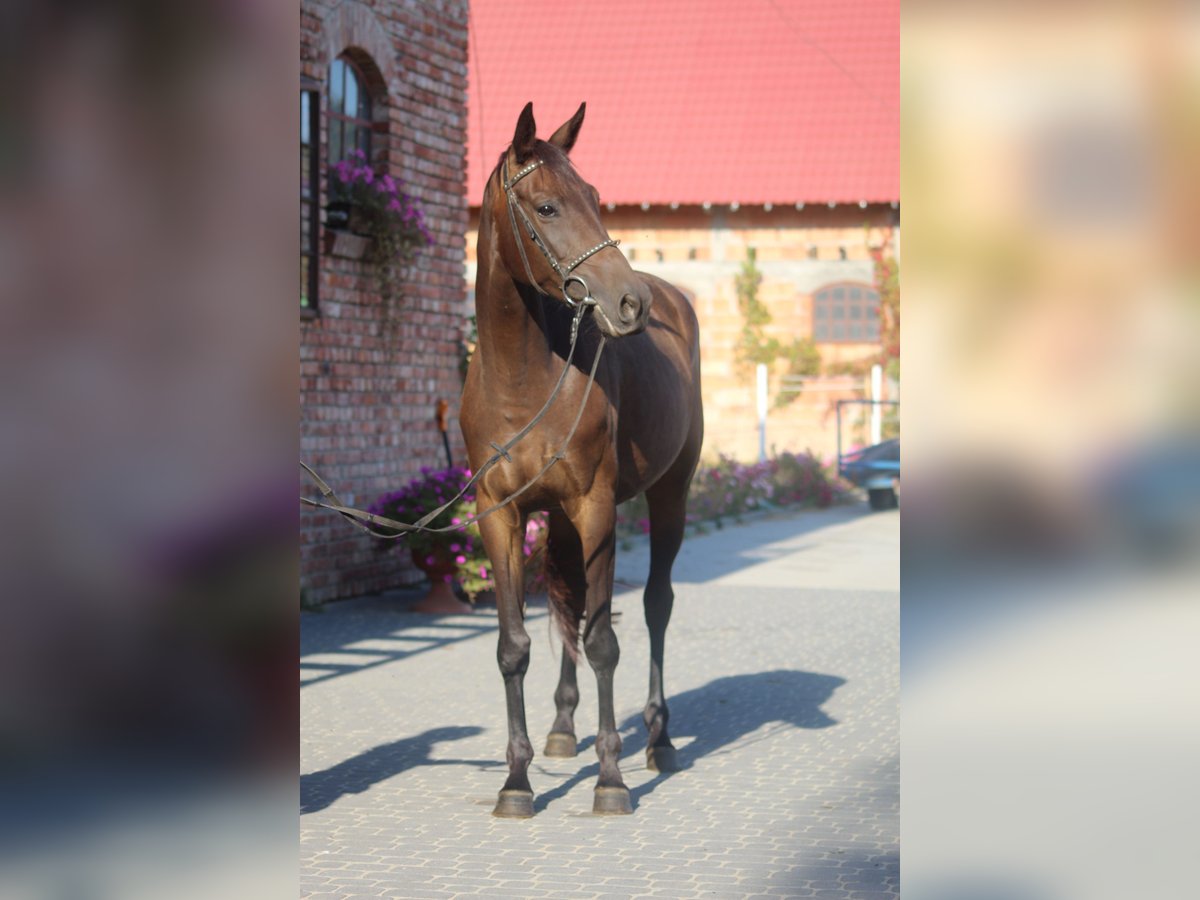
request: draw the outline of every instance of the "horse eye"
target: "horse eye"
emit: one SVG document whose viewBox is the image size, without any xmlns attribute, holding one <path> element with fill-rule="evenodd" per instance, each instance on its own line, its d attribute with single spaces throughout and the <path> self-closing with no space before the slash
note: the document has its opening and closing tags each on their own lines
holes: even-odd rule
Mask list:
<svg viewBox="0 0 1200 900">
<path fill-rule="evenodd" d="M 558 213 L 556 207 L 550 204 L 541 204 L 536 210 L 539 215 L 544 218 L 549 218 L 554 216 Z"/>
</svg>

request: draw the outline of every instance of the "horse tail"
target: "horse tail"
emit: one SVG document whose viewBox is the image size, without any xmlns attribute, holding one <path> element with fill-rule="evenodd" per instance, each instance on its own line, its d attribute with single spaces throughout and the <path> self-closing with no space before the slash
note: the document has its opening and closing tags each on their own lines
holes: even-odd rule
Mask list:
<svg viewBox="0 0 1200 900">
<path fill-rule="evenodd" d="M 583 617 L 583 599 L 586 589 L 586 581 L 580 578 L 581 573 L 575 573 L 572 566 L 564 566 L 559 554 L 553 553 L 553 546 L 548 546 L 545 556 L 544 575 L 552 627 L 556 628 L 564 648 L 574 662 L 578 663 L 579 655 L 580 624 Z M 581 580 L 583 589 L 579 590 Z"/>
</svg>

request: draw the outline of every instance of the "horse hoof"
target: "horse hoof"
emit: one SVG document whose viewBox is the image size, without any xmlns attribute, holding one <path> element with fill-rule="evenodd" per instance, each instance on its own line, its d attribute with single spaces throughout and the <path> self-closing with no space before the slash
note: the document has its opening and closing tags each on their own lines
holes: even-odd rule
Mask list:
<svg viewBox="0 0 1200 900">
<path fill-rule="evenodd" d="M 577 741 L 574 734 L 562 732 L 549 732 L 544 749 L 545 757 L 560 758 L 572 758 L 576 756 L 577 748 Z"/>
<path fill-rule="evenodd" d="M 597 815 L 628 815 L 632 813 L 632 807 L 629 790 L 624 787 L 597 787 L 595 791 L 593 813 Z"/>
<path fill-rule="evenodd" d="M 500 791 L 497 803 L 492 814 L 497 817 L 514 818 L 529 818 L 534 815 L 533 804 L 533 793 L 529 791 L 508 789 Z"/>
<path fill-rule="evenodd" d="M 647 769 L 660 772 L 674 772 L 679 770 L 675 747 L 669 746 L 647 747 Z"/>
</svg>

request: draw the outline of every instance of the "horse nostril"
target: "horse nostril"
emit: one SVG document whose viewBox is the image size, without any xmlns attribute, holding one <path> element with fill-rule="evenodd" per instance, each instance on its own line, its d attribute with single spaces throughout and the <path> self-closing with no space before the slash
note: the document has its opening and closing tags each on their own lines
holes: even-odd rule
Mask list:
<svg viewBox="0 0 1200 900">
<path fill-rule="evenodd" d="M 636 321 L 641 310 L 641 303 L 634 295 L 627 293 L 622 296 L 619 306 L 619 315 L 623 323 L 629 324 Z"/>
</svg>

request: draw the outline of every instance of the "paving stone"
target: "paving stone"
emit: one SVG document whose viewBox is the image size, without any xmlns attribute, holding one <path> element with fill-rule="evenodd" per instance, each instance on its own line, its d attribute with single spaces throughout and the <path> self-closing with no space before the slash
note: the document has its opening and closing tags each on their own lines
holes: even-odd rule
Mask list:
<svg viewBox="0 0 1200 900">
<path fill-rule="evenodd" d="M 506 773 L 503 687 L 495 662 L 497 633 L 495 608 L 443 619 L 405 613 L 392 599 L 360 598 L 302 617 L 301 662 L 345 650 L 403 646 L 408 654 L 381 664 L 356 667 L 302 688 L 301 885 L 305 897 L 546 896 L 571 900 L 599 897 L 817 897 L 841 900 L 878 900 L 899 897 L 898 590 L 886 579 L 899 545 L 899 514 L 836 509 L 765 520 L 687 540 L 677 568 L 665 670 L 673 736 L 685 770 L 666 776 L 644 769 L 645 727 L 641 724 L 649 650 L 638 590 L 619 590 L 614 599 L 621 652 L 614 697 L 624 747 L 620 765 L 636 810 L 629 818 L 590 816 L 595 776 L 596 683 L 587 664 L 580 665 L 577 734 L 584 747 L 574 760 L 546 760 L 539 751 L 551 724 L 559 651 L 552 643 L 545 605 L 531 600 L 526 618 L 533 654 L 524 692 L 535 759 L 530 771 L 538 814 L 531 820 L 497 820 L 489 814 Z M 618 560 L 618 576 L 627 582 L 645 580 L 646 551 L 641 543 Z"/>
</svg>

